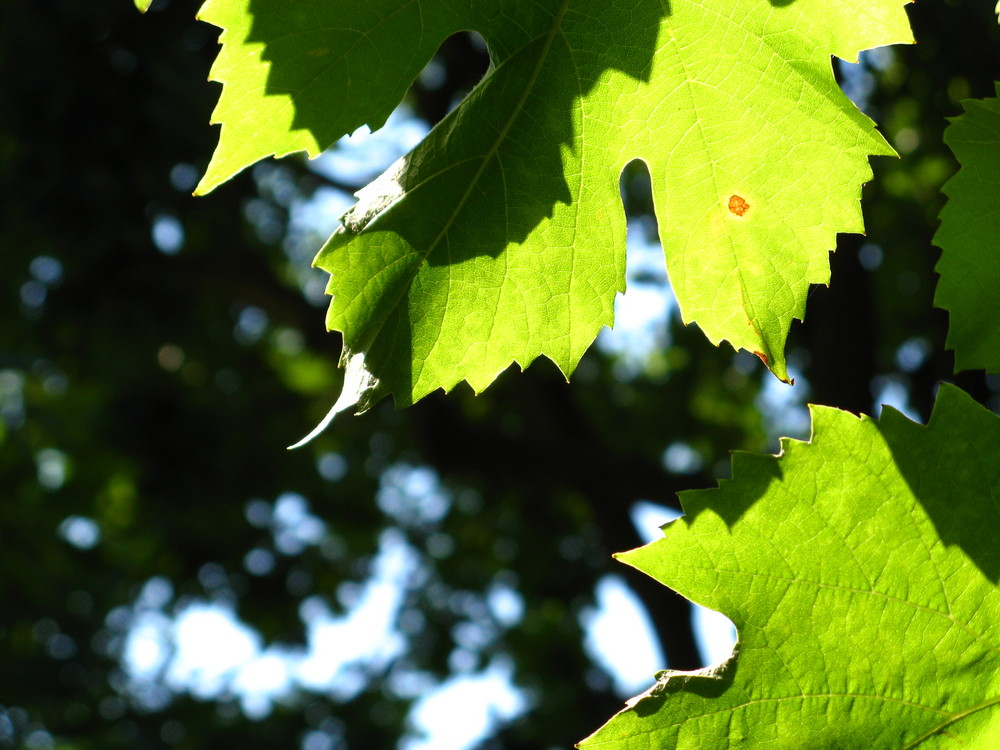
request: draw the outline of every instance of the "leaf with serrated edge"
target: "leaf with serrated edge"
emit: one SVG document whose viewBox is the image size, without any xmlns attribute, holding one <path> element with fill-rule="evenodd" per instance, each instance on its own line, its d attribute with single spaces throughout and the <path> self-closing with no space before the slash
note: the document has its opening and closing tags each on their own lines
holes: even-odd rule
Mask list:
<svg viewBox="0 0 1000 750">
<path fill-rule="evenodd" d="M 199 189 L 204 192 L 260 157 L 302 150 L 313 155 L 365 122 L 377 128 L 444 38 L 462 29 L 475 29 L 487 40 L 493 65 L 483 81 L 416 149 L 365 190 L 316 261 L 331 274 L 328 327 L 344 332 L 344 363 L 364 354 L 367 390 L 354 394 L 360 411 L 390 392 L 401 406 L 466 379 L 479 392 L 513 361 L 523 367 L 543 354 L 569 375 L 602 326 L 612 325 L 614 295 L 624 290 L 624 218 L 617 179 L 628 161 L 644 159 L 651 174 L 654 205 L 670 278 L 685 322 L 696 321 L 713 343 L 724 341 L 758 354 L 779 378 L 787 379 L 783 348 L 792 319 L 802 319 L 809 284 L 826 283 L 837 232 L 861 232 L 860 185 L 871 177 L 867 156 L 893 152 L 834 82 L 830 55 L 854 61 L 860 49 L 912 40 L 901 0 L 701 2 L 562 0 L 543 4 L 522 0 L 450 1 L 209 0 L 199 17 L 225 28 L 213 78 L 225 83 L 214 120 L 223 124 L 220 146 Z"/>
<path fill-rule="evenodd" d="M 965 114 L 952 120 L 944 137 L 961 165 L 959 172 L 945 184 L 943 191 L 949 198 L 941 213 L 941 225 L 933 241 L 944 250 L 935 269 L 940 275 L 934 304 L 949 311 L 949 328 L 946 347 L 955 350 L 955 370 L 984 368 L 991 373 L 1000 372 L 1000 227 L 1000 99 L 964 100 Z"/>
<path fill-rule="evenodd" d="M 886 406 L 879 421 L 826 407 L 812 407 L 813 433 L 809 443 L 784 439 L 780 456 L 733 454 L 733 477 L 714 489 L 680 494 L 687 515 L 663 528 L 665 538 L 617 557 L 694 601 L 730 616 L 740 636 L 733 658 L 712 672 L 666 672 L 656 685 L 579 746 L 586 749 L 618 750 L 733 747 L 883 749 L 1000 747 L 1000 546 L 995 533 L 1000 523 L 1000 419 L 953 386 L 942 385 L 929 425 L 919 426 Z"/>
</svg>

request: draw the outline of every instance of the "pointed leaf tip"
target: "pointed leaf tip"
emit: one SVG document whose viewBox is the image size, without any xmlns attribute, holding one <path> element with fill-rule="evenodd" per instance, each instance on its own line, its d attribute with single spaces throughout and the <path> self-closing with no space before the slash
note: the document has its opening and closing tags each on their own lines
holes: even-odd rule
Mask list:
<svg viewBox="0 0 1000 750">
<path fill-rule="evenodd" d="M 293 450 L 301 447 L 309 443 L 324 431 L 338 414 L 360 403 L 359 413 L 365 410 L 370 403 L 363 398 L 370 395 L 378 385 L 378 380 L 364 367 L 364 353 L 346 356 L 345 377 L 341 394 L 331 409 L 316 427 L 305 437 L 293 445 L 288 446 L 287 450 Z"/>
</svg>

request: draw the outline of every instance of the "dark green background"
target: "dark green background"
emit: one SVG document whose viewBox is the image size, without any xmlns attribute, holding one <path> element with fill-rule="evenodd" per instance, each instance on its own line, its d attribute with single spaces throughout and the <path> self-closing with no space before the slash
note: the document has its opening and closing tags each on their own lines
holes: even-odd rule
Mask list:
<svg viewBox="0 0 1000 750">
<path fill-rule="evenodd" d="M 699 667 L 686 602 L 609 558 L 639 543 L 628 510 L 640 498 L 677 507 L 676 491 L 713 485 L 734 449 L 774 449 L 754 400 L 768 374 L 727 349 L 713 349 L 696 329 L 674 328 L 671 347 L 644 376 L 616 379 L 612 360 L 594 349 L 568 386 L 546 361 L 506 374 L 480 398 L 462 387 L 397 413 L 387 401 L 360 418 L 347 417 L 303 451 L 283 450 L 314 425 L 337 394 L 339 338 L 323 331 L 323 309 L 306 300 L 294 279 L 324 238 L 285 243 L 290 192 L 306 196 L 326 183 L 293 158 L 274 168 L 247 172 L 206 198 L 191 198 L 180 177 L 207 164 L 217 132 L 207 124 L 219 87 L 205 81 L 216 49 L 216 29 L 193 21 L 197 2 L 170 0 L 141 17 L 127 0 L 35 0 L 8 4 L 0 30 L 0 711 L 0 747 L 21 747 L 27 737 L 69 748 L 298 747 L 304 734 L 338 720 L 349 748 L 390 748 L 402 734 L 409 701 L 393 693 L 379 672 L 357 698 L 345 703 L 304 692 L 259 722 L 246 719 L 232 701 L 202 702 L 182 693 L 153 711 L 123 683 L 118 656 L 133 603 L 146 580 L 160 576 L 174 586 L 168 613 L 189 600 L 223 598 L 269 642 L 302 643 L 301 598 L 319 595 L 338 611 L 332 592 L 344 581 L 365 581 L 382 530 L 394 523 L 374 505 L 381 470 L 398 462 L 434 467 L 450 492 L 466 497 L 439 523 L 402 529 L 417 550 L 446 533 L 454 544 L 447 558 L 424 554 L 436 592 L 485 592 L 494 580 L 514 581 L 526 604 L 523 621 L 482 648 L 480 664 L 503 652 L 514 661 L 516 682 L 535 696 L 532 710 L 483 745 L 498 748 L 568 747 L 621 707 L 608 678 L 584 653 L 579 618 L 601 576 L 617 572 L 646 601 L 672 668 Z M 919 45 L 899 49 L 887 70 L 873 70 L 869 109 L 891 141 L 916 145 L 900 160 L 880 159 L 864 197 L 868 238 L 845 236 L 833 260 L 832 285 L 810 295 L 807 324 L 794 326 L 789 351 L 808 384 L 810 401 L 871 413 L 875 393 L 891 380 L 907 391 L 912 411 L 926 417 L 937 381 L 949 377 L 952 357 L 943 350 L 947 314 L 931 307 L 937 251 L 931 244 L 943 181 L 955 168 L 940 136 L 963 96 L 989 96 L 1000 73 L 1000 40 L 991 0 L 922 0 L 909 8 Z M 272 502 L 283 492 L 299 492 L 343 543 L 341 553 L 324 556 L 316 546 L 279 559 L 269 576 L 249 576 L 242 563 L 248 550 L 273 544 L 267 531 L 248 524 L 244 509 L 254 497 Z M 404 609 L 424 613 L 409 630 L 405 665 L 445 677 L 460 612 L 425 587 L 414 587 Z M 482 52 L 464 36 L 450 40 L 439 54 L 447 75 L 439 88 L 416 87 L 409 98 L 416 112 L 435 122 L 483 70 Z M 665 447 L 681 440 L 699 451 L 706 469 L 694 475 L 671 476 L 660 461 Z M 58 528 L 71 515 L 95 519 L 102 540 L 88 551 L 67 544 Z M 171 216 L 182 224 L 186 243 L 177 255 L 164 254 L 152 243 L 151 226 L 157 216 Z M 242 312 L 251 307 L 266 311 L 270 328 L 255 342 L 233 335 Z M 996 411 L 998 382 L 970 372 L 953 379 Z M 39 467 L 52 448 L 66 456 L 66 480 L 54 489 L 39 480 Z M 641 175 L 631 168 L 623 182 L 632 215 L 648 212 Z M 331 451 L 346 459 L 347 473 L 335 483 L 320 476 L 316 459 Z M 917 339 L 931 354 L 910 371 L 899 368 L 897 350 Z M 40 257 L 57 259 L 62 272 L 47 277 Z M 881 264 L 874 266 L 864 242 L 881 247 Z"/>
</svg>

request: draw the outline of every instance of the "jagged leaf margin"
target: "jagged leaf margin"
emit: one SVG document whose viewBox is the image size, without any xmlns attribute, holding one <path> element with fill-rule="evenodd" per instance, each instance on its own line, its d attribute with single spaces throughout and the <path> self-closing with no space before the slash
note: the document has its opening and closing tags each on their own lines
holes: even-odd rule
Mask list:
<svg viewBox="0 0 1000 750">
<path fill-rule="evenodd" d="M 955 350 L 955 370 L 984 368 L 991 373 L 1000 372 L 1000 98 L 981 100 L 970 99 L 963 102 L 965 114 L 953 119 L 945 132 L 944 141 L 950 146 L 961 166 L 959 172 L 942 187 L 949 200 L 940 213 L 941 224 L 933 241 L 944 250 L 935 270 L 940 274 L 935 296 L 935 305 L 949 311 L 949 328 L 946 347 Z"/>
<path fill-rule="evenodd" d="M 656 214 L 672 284 L 685 322 L 696 321 L 714 344 L 724 340 L 758 354 L 779 378 L 787 378 L 783 350 L 791 320 L 803 317 L 808 286 L 829 281 L 828 256 L 838 232 L 861 231 L 860 185 L 871 177 L 867 156 L 893 152 L 835 84 L 830 56 L 853 60 L 862 48 L 912 40 L 901 0 L 775 0 L 687 2 L 643 0 L 623 6 L 603 0 L 436 2 L 421 0 L 302 0 L 292 5 L 274 0 L 209 0 L 199 17 L 223 28 L 223 48 L 212 75 L 225 85 L 213 120 L 223 124 L 220 146 L 199 189 L 202 193 L 261 156 L 303 150 L 312 155 L 363 123 L 378 127 L 443 39 L 464 28 L 479 31 L 488 42 L 493 66 L 484 80 L 423 143 L 364 191 L 316 262 L 331 274 L 329 328 L 343 331 L 349 382 L 362 390 L 342 396 L 337 408 L 364 408 L 390 392 L 401 406 L 466 379 L 479 392 L 513 361 L 523 367 L 543 354 L 569 375 L 602 326 L 613 323 L 613 297 L 624 288 L 624 216 L 618 193 L 618 177 L 627 161 L 643 158 L 650 168 Z"/>
<path fill-rule="evenodd" d="M 664 539 L 617 557 L 693 600 L 730 616 L 740 635 L 733 657 L 718 668 L 696 672 L 664 672 L 657 683 L 578 747 L 588 750 L 730 747 L 805 748 L 1000 748 L 1000 546 L 995 543 L 1000 517 L 1000 419 L 953 386 L 942 385 L 929 425 L 920 427 L 887 406 L 879 422 L 828 407 L 812 407 L 813 433 L 809 443 L 784 439 L 779 457 L 734 453 L 732 480 L 721 481 L 718 489 L 681 493 L 686 516 L 664 527 Z"/>
</svg>

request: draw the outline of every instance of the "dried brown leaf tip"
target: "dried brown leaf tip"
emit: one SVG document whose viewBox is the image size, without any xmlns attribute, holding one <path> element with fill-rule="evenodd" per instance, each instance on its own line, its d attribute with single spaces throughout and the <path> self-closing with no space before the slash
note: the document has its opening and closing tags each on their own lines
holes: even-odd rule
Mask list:
<svg viewBox="0 0 1000 750">
<path fill-rule="evenodd" d="M 737 216 L 742 217 L 749 210 L 750 206 L 745 199 L 738 195 L 734 194 L 729 198 L 728 207 L 730 212 Z"/>
</svg>

